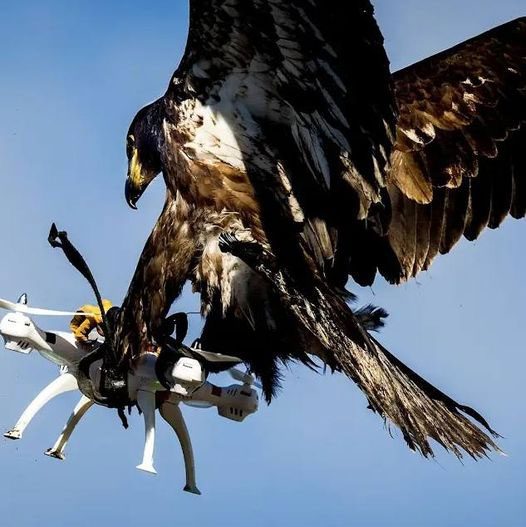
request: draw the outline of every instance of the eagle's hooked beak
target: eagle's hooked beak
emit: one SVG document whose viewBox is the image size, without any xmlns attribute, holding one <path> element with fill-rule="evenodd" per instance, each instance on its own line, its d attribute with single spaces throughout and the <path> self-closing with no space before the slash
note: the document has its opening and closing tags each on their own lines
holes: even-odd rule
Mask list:
<svg viewBox="0 0 526 527">
<path fill-rule="evenodd" d="M 128 205 L 131 209 L 137 210 L 136 204 L 143 193 L 135 186 L 132 180 L 128 176 L 125 186 L 125 198 Z"/>
<path fill-rule="evenodd" d="M 127 204 L 133 209 L 137 210 L 136 204 L 144 192 L 147 186 L 147 182 L 145 180 L 142 167 L 138 157 L 138 150 L 134 149 L 133 155 L 129 161 L 128 172 L 125 188 L 125 196 Z"/>
</svg>

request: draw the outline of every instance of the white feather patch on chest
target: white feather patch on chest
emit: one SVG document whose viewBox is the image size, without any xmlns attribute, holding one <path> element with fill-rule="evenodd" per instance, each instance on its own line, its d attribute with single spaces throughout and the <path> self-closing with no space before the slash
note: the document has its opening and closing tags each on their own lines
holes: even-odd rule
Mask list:
<svg viewBox="0 0 526 527">
<path fill-rule="evenodd" d="M 217 161 L 227 163 L 236 168 L 244 170 L 244 157 L 257 154 L 258 144 L 263 137 L 257 120 L 261 119 L 276 122 L 287 122 L 291 110 L 273 94 L 273 83 L 263 61 L 256 55 L 247 71 L 234 71 L 228 75 L 205 104 L 196 102 L 182 121 L 191 120 L 191 126 L 181 125 L 188 129 L 193 128 L 193 139 L 184 145 L 185 150 L 192 152 L 202 160 L 209 162 Z"/>
<path fill-rule="evenodd" d="M 194 152 L 200 160 L 210 162 L 219 161 L 230 165 L 241 170 L 245 169 L 242 153 L 234 130 L 236 117 L 236 113 L 231 103 L 219 101 L 216 105 L 196 105 L 194 112 L 198 116 L 200 124 L 195 130 L 194 139 L 184 145 L 184 150 Z"/>
</svg>

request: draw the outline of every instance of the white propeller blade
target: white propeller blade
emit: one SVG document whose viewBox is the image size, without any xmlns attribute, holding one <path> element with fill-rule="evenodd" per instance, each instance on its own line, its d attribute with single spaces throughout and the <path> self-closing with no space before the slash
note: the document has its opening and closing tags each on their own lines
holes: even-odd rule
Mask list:
<svg viewBox="0 0 526 527">
<path fill-rule="evenodd" d="M 186 401 L 182 400 L 184 404 L 190 407 L 201 409 L 206 409 L 211 407 L 215 405 L 212 404 L 205 401 L 191 400 Z"/>
<path fill-rule="evenodd" d="M 76 312 L 72 312 L 60 311 L 28 307 L 27 305 L 14 303 L 0 298 L 0 309 L 4 309 L 10 311 L 18 312 L 30 315 L 40 316 L 38 315 L 47 316 L 72 316 L 79 315 L 92 316 L 90 317 L 96 316 L 92 313 Z"/>
<path fill-rule="evenodd" d="M 232 356 L 209 352 L 199 349 L 195 348 L 191 348 L 193 352 L 204 358 L 206 360 L 211 363 L 231 363 L 238 364 L 242 362 L 240 358 Z"/>
<path fill-rule="evenodd" d="M 228 371 L 233 378 L 237 381 L 253 386 L 259 389 L 262 389 L 262 385 L 256 381 L 253 375 L 247 373 L 235 368 L 228 369 Z"/>
</svg>

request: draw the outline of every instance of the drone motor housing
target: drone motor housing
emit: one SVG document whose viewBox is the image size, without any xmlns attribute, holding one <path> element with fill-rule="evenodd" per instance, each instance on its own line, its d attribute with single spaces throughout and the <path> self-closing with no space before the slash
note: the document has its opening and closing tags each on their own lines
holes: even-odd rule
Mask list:
<svg viewBox="0 0 526 527">
<path fill-rule="evenodd" d="M 174 383 L 173 391 L 178 394 L 184 396 L 189 396 L 198 388 L 202 386 L 205 381 L 205 374 L 201 364 L 198 360 L 186 357 L 182 357 L 174 365 L 171 373 Z"/>
<path fill-rule="evenodd" d="M 259 406 L 259 399 L 257 391 L 247 384 L 240 385 L 236 384 L 226 387 L 220 387 L 206 381 L 202 386 L 195 391 L 189 399 L 183 398 L 183 402 L 190 407 L 203 408 L 216 407 L 219 415 L 227 419 L 238 422 L 242 422 L 250 415 L 256 412 Z"/>
<path fill-rule="evenodd" d="M 0 323 L 0 333 L 4 340 L 6 349 L 24 354 L 29 354 L 34 348 L 31 337 L 34 336 L 33 333 L 34 327 L 29 318 L 21 313 L 11 312 L 4 316 Z"/>
<path fill-rule="evenodd" d="M 51 361 L 61 366 L 64 364 L 73 364 L 86 352 L 78 349 L 74 336 L 70 333 L 58 332 L 47 332 L 40 329 L 35 324 L 25 313 L 17 312 L 8 312 L 0 322 L 0 333 L 4 340 L 6 349 L 24 354 L 28 354 L 32 351 L 37 351 Z M 57 359 L 57 353 L 61 358 Z"/>
<path fill-rule="evenodd" d="M 242 422 L 250 415 L 254 413 L 258 410 L 259 402 L 257 391 L 246 385 L 232 385 L 228 387 L 219 389 L 222 391 L 221 397 L 225 399 L 218 404 L 218 414 L 222 417 L 238 422 Z"/>
</svg>

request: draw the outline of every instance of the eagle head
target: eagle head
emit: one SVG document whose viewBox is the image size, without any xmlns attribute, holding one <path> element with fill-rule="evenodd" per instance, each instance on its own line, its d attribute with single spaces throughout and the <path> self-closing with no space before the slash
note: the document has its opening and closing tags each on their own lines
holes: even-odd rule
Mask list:
<svg viewBox="0 0 526 527">
<path fill-rule="evenodd" d="M 128 171 L 125 192 L 126 201 L 131 208 L 136 209 L 136 204 L 148 186 L 162 170 L 162 166 L 160 153 L 162 136 L 162 101 L 158 100 L 140 110 L 131 123 L 126 140 L 126 150 L 128 161 Z"/>
</svg>

